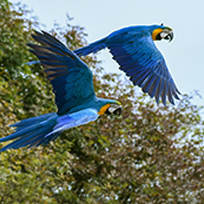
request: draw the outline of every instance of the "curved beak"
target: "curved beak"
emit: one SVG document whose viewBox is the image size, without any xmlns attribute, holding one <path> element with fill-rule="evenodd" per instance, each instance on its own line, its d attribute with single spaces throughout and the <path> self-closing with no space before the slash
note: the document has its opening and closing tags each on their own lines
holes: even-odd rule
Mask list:
<svg viewBox="0 0 204 204">
<path fill-rule="evenodd" d="M 120 105 L 120 107 L 115 110 L 114 110 L 113 114 L 116 115 L 120 116 L 122 112 L 122 107 Z"/>
<path fill-rule="evenodd" d="M 169 42 L 171 42 L 173 38 L 173 31 L 168 29 L 164 29 L 160 34 L 161 39 L 169 40 Z"/>
<path fill-rule="evenodd" d="M 114 104 L 112 106 L 107 109 L 105 113 L 108 115 L 112 115 L 111 114 L 120 116 L 122 112 L 122 106 L 117 104 L 118 105 Z"/>
</svg>

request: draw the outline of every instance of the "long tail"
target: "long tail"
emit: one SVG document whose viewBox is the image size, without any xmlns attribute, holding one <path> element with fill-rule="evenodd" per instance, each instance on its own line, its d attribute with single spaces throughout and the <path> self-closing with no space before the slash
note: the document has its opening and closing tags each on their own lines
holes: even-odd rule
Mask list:
<svg viewBox="0 0 204 204">
<path fill-rule="evenodd" d="M 57 120 L 58 116 L 56 113 L 51 113 L 23 120 L 21 122 L 11 125 L 12 127 L 16 127 L 16 131 L 10 135 L 6 137 L 2 138 L 0 138 L 0 142 L 3 142 L 15 139 L 17 139 L 0 150 L 0 151 L 4 151 L 11 148 L 16 149 L 27 146 L 29 148 L 33 146 L 45 145 L 52 140 L 54 140 L 58 137 L 61 132 L 56 132 L 56 131 L 52 133 L 53 129 L 53 127 L 57 124 Z M 46 137 L 47 133 L 48 134 L 50 135 Z"/>
<path fill-rule="evenodd" d="M 103 38 L 102 39 L 88 45 L 84 47 L 80 48 L 76 50 L 73 51 L 79 56 L 86 56 L 91 53 L 95 53 L 100 50 L 105 48 L 107 46 L 106 43 L 107 37 Z"/>
</svg>

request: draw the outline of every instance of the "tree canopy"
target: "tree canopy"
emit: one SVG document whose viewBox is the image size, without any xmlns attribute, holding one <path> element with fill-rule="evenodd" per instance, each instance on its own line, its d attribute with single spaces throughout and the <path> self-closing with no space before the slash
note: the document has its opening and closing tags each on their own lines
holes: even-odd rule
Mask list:
<svg viewBox="0 0 204 204">
<path fill-rule="evenodd" d="M 4 204 L 11 203 L 49 203 L 96 204 L 101 203 L 105 204 L 134 203 L 143 204 L 152 203 L 204 203 L 204 157 L 203 150 L 204 124 L 201 114 L 202 107 L 192 104 L 190 96 L 185 95 L 177 105 L 164 107 L 162 103 L 158 105 L 146 95 L 141 93 L 126 80 L 117 74 L 105 73 L 97 56 L 82 58 L 90 66 L 94 74 L 94 82 L 96 94 L 100 97 L 114 98 L 123 104 L 123 112 L 121 117 L 103 116 L 95 122 L 69 130 L 60 135 L 58 139 L 46 146 L 28 149 L 11 150 L 0 153 L 0 203 Z M 14 7 L 8 0 L 0 0 L 0 7 L 0 138 L 13 132 L 9 125 L 23 119 L 50 112 L 56 111 L 51 85 L 46 78 L 42 67 L 38 64 L 29 66 L 24 63 L 36 58 L 29 52 L 26 43 L 32 43 L 31 33 L 38 23 L 27 8 L 19 4 Z M 73 25 L 71 20 L 67 20 L 66 28 L 56 24 L 50 32 L 65 43 L 73 50 L 86 44 L 86 34 L 83 27 Z"/>
</svg>

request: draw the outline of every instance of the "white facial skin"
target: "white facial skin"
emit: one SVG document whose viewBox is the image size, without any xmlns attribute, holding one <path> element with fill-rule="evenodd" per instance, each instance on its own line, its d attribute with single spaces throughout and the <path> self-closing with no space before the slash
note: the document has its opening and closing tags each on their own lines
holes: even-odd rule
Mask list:
<svg viewBox="0 0 204 204">
<path fill-rule="evenodd" d="M 122 108 L 120 105 L 116 104 L 111 104 L 111 105 L 108 109 L 108 110 L 111 114 L 115 112 L 113 111 L 115 111 L 120 108 Z"/>
<path fill-rule="evenodd" d="M 160 33 L 160 37 L 164 39 L 169 39 L 170 42 L 172 39 L 171 40 L 170 35 L 173 35 L 173 31 L 171 30 L 165 29 Z"/>
</svg>

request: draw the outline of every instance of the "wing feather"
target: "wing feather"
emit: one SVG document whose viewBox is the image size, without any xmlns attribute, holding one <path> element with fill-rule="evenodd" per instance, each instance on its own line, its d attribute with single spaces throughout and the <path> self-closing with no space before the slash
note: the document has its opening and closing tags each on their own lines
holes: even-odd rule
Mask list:
<svg viewBox="0 0 204 204">
<path fill-rule="evenodd" d="M 106 43 L 110 51 L 113 56 L 113 59 L 117 61 L 120 66 L 120 69 L 123 70 L 133 83 L 133 84 L 141 87 L 143 91 L 148 93 L 152 97 L 154 96 L 158 104 L 160 97 L 162 101 L 166 106 L 166 97 L 168 97 L 170 103 L 174 104 L 174 97 L 179 100 L 178 94 L 180 94 L 173 80 L 165 62 L 164 58 L 160 52 L 155 45 L 150 34 L 144 33 L 139 37 L 138 33 L 133 32 L 129 33 L 127 31 L 126 36 L 121 34 L 120 38 L 112 36 Z"/>
<path fill-rule="evenodd" d="M 53 91 L 55 95 L 55 101 L 58 108 L 58 116 L 70 111 L 73 108 L 81 104 L 86 102 L 86 100 L 90 100 L 90 98 L 95 96 L 93 85 L 93 76 L 91 71 L 87 65 L 79 59 L 79 57 L 70 50 L 67 47 L 54 37 L 44 31 L 42 33 L 35 31 L 35 35 L 32 35 L 34 39 L 42 45 L 27 44 L 32 48 L 31 52 L 38 57 L 43 67 L 48 79 L 51 83 L 53 87 Z"/>
</svg>

